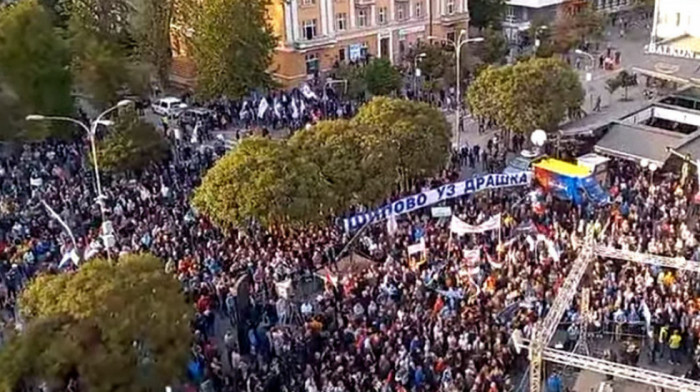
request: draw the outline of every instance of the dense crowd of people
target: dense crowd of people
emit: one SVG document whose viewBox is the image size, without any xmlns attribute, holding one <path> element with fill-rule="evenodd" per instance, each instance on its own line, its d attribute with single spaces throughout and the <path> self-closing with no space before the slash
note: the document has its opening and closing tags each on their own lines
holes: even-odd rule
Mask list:
<svg viewBox="0 0 700 392">
<path fill-rule="evenodd" d="M 447 202 L 454 215 L 474 226 L 500 213 L 502 229 L 463 236 L 451 234 L 449 219 L 432 218 L 430 209 L 400 216 L 394 229 L 380 222 L 360 232 L 349 250 L 344 247 L 355 236 L 332 224 L 297 230 L 251 226 L 225 235 L 188 205 L 191 193 L 218 155 L 202 145 L 174 144 L 178 158 L 132 175 L 103 175 L 107 219 L 113 222 L 117 243 L 110 251 L 112 258 L 129 252 L 148 251 L 163 259 L 165 270 L 176 276 L 197 312 L 193 327 L 193 355 L 187 370 L 189 388 L 207 391 L 302 391 L 306 392 L 425 391 L 505 392 L 518 385 L 525 360 L 508 341 L 516 328 L 528 336 L 534 323 L 545 315 L 587 236 L 619 249 L 700 260 L 696 228 L 690 216 L 693 180 L 682 185 L 677 175 L 659 176 L 653 184 L 634 162 L 612 160 L 607 174 L 611 203 L 602 208 L 589 204 L 573 206 L 533 187 L 487 191 Z M 15 323 L 16 298 L 23 285 L 38 272 L 76 268 L 69 255 L 75 246 L 88 258 L 106 253 L 98 234 L 102 219 L 91 169 L 85 160 L 85 140 L 27 145 L 0 160 L 0 322 Z M 647 333 L 652 335 L 654 359 L 667 353 L 675 363 L 691 358 L 697 344 L 700 320 L 694 300 L 700 288 L 696 276 L 654 266 L 599 259 L 592 263 L 583 285 L 591 289 L 590 308 L 596 325 L 616 339 Z M 324 287 L 307 296 L 288 295 L 283 288 L 291 282 L 293 293 L 304 279 L 322 281 Z M 457 170 L 447 170 L 438 179 L 415 186 L 415 191 L 456 180 Z M 348 253 L 364 255 L 367 263 L 360 272 L 345 269 Z M 251 303 L 243 307 L 237 280 L 249 279 Z M 473 163 L 480 151 L 465 150 L 452 169 Z M 50 206 L 70 226 L 76 244 L 42 204 Z M 564 322 L 578 322 L 578 299 L 572 306 Z M 421 242 L 425 245 L 421 253 L 408 255 L 407 247 Z M 490 157 L 500 149 L 497 142 L 487 149 Z"/>
</svg>

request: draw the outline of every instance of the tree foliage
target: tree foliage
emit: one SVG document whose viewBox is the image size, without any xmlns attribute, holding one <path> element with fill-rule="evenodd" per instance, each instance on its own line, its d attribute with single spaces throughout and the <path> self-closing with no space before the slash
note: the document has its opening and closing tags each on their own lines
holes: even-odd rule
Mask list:
<svg viewBox="0 0 700 392">
<path fill-rule="evenodd" d="M 70 53 L 67 43 L 60 32 L 52 26 L 52 16 L 35 0 L 26 0 L 0 10 L 0 83 L 4 84 L 3 90 L 14 95 L 18 100 L 9 106 L 2 106 L 6 110 L 14 109 L 15 113 L 4 113 L 5 116 L 20 117 L 33 113 L 57 115 L 70 115 L 73 111 L 73 101 L 71 95 L 72 76 L 67 68 L 70 63 Z M 67 129 L 58 125 L 51 128 L 55 133 Z M 17 128 L 13 127 L 14 131 L 2 132 L 8 136 L 21 131 Z M 6 97 L 5 101 L 6 105 L 12 100 Z"/>
<path fill-rule="evenodd" d="M 345 80 L 347 83 L 347 89 L 345 92 L 345 96 L 354 100 L 362 101 L 366 98 L 367 90 L 365 76 L 365 69 L 363 66 L 354 64 L 341 64 L 340 66 L 332 71 L 332 77 L 336 80 Z"/>
<path fill-rule="evenodd" d="M 143 94 L 147 88 L 148 73 L 140 63 L 133 62 L 131 58 L 119 44 L 101 39 L 94 35 L 85 34 L 73 38 L 80 42 L 80 52 L 73 58 L 73 73 L 78 85 L 88 96 L 96 106 L 103 108 L 115 103 L 126 89 L 135 94 Z"/>
<path fill-rule="evenodd" d="M 628 89 L 638 84 L 637 76 L 626 71 L 627 70 L 621 70 L 614 78 L 606 80 L 606 88 L 611 95 L 620 88 L 624 88 L 624 95 L 623 100 L 628 100 Z"/>
<path fill-rule="evenodd" d="M 378 97 L 361 107 L 352 123 L 367 127 L 371 132 L 366 135 L 373 150 L 385 155 L 386 166 L 394 169 L 400 184 L 405 188 L 409 181 L 433 176 L 443 169 L 449 156 L 451 141 L 451 130 L 444 117 L 440 111 L 423 103 L 405 100 L 382 97 Z"/>
<path fill-rule="evenodd" d="M 575 13 L 560 12 L 553 26 L 553 34 L 552 36 L 554 49 L 560 53 L 565 53 L 573 49 L 580 47 L 584 42 L 599 39 L 601 38 L 604 31 L 605 17 L 590 5 L 581 9 Z"/>
<path fill-rule="evenodd" d="M 65 0 L 65 7 L 70 16 L 68 26 L 73 57 L 71 69 L 78 88 L 100 109 L 115 103 L 126 92 L 134 94 L 143 95 L 148 89 L 149 72 L 135 51 L 136 46 L 131 21 L 136 19 L 136 10 L 128 0 Z"/>
<path fill-rule="evenodd" d="M 568 113 L 579 109 L 584 99 L 584 93 L 577 74 L 565 63 L 559 60 L 550 58 L 533 58 L 511 66 L 495 67 L 491 66 L 481 72 L 468 91 L 467 100 L 473 114 L 479 117 L 493 120 L 499 125 L 510 131 L 528 133 L 539 128 L 549 131 L 555 130 Z"/>
<path fill-rule="evenodd" d="M 484 30 L 484 42 L 480 47 L 479 56 L 486 64 L 502 64 L 508 52 L 508 45 L 502 31 L 489 27 Z"/>
<path fill-rule="evenodd" d="M 224 95 L 230 98 L 237 98 L 246 94 L 252 89 L 268 86 L 271 82 L 268 71 L 272 58 L 272 51 L 276 44 L 276 38 L 266 16 L 270 0 L 213 0 L 203 2 L 199 0 L 184 0 L 180 3 L 178 20 L 181 25 L 192 31 L 189 37 L 191 52 L 198 74 L 197 82 L 198 94 L 205 99 Z"/>
<path fill-rule="evenodd" d="M 413 62 L 419 55 L 424 54 L 417 62 L 418 67 L 421 71 L 422 77 L 427 81 L 435 81 L 444 77 L 448 69 L 454 68 L 454 54 L 445 50 L 442 45 L 425 42 L 421 41 L 408 52 L 407 57 Z"/>
<path fill-rule="evenodd" d="M 174 6 L 174 0 L 142 0 L 139 4 L 132 24 L 134 32 L 133 36 L 137 46 L 137 50 L 140 57 L 144 62 L 151 65 L 159 82 L 163 86 L 167 85 L 169 79 L 169 75 L 172 56 L 170 45 L 170 32 Z"/>
<path fill-rule="evenodd" d="M 361 125 L 342 120 L 321 121 L 312 128 L 298 132 L 290 140 L 290 145 L 301 155 L 306 156 L 308 160 L 319 168 L 320 175 L 329 188 L 329 198 L 326 203 L 334 213 L 341 213 L 356 203 L 373 205 L 384 200 L 393 188 L 396 180 L 396 175 L 389 165 L 393 159 L 394 152 L 379 148 L 370 135 L 373 131 Z"/>
<path fill-rule="evenodd" d="M 382 95 L 388 95 L 396 91 L 401 87 L 402 78 L 400 72 L 391 64 L 389 60 L 381 58 L 371 60 L 368 65 L 365 66 L 364 73 L 366 86 L 369 93 L 375 96 Z"/>
<path fill-rule="evenodd" d="M 133 109 L 124 109 L 119 115 L 114 126 L 98 144 L 98 161 L 101 169 L 109 171 L 118 171 L 137 170 L 145 168 L 152 163 L 160 162 L 168 156 L 169 148 L 166 140 L 155 128 L 152 124 L 140 118 Z"/>
<path fill-rule="evenodd" d="M 148 391 L 161 390 L 180 378 L 189 356 L 191 311 L 180 291 L 179 283 L 165 273 L 159 260 L 149 255 L 128 255 L 121 257 L 117 264 L 100 259 L 92 261 L 73 273 L 41 276 L 35 279 L 22 294 L 20 300 L 22 312 L 26 321 L 24 331 L 12 336 L 0 352 L 0 391 L 11 392 L 45 382 L 53 390 L 65 390 L 70 381 L 78 382 L 80 390 L 99 391 Z"/>
<path fill-rule="evenodd" d="M 329 193 L 328 186 L 322 179 L 317 167 L 309 162 L 304 156 L 297 154 L 286 142 L 259 137 L 250 137 L 242 141 L 236 148 L 221 159 L 208 171 L 194 195 L 193 202 L 197 209 L 207 215 L 218 225 L 224 228 L 245 226 L 252 218 L 265 225 L 284 223 L 299 223 L 320 220 L 322 211 L 327 211 L 326 201 Z"/>
<path fill-rule="evenodd" d="M 468 2 L 470 21 L 470 25 L 481 29 L 489 27 L 495 28 L 499 28 L 503 19 L 507 5 L 505 0 L 471 0 Z"/>
<path fill-rule="evenodd" d="M 309 129 L 298 132 L 288 142 L 254 137 L 244 140 L 207 172 L 193 199 L 195 207 L 223 228 L 246 226 L 252 218 L 265 225 L 282 224 L 301 224 L 319 221 L 341 213 L 356 204 L 373 206 L 381 203 L 396 190 L 397 186 L 405 186 L 409 181 L 431 177 L 443 169 L 450 151 L 450 129 L 441 112 L 425 104 L 383 97 L 377 97 L 363 107 L 352 121 L 323 121 Z"/>
</svg>

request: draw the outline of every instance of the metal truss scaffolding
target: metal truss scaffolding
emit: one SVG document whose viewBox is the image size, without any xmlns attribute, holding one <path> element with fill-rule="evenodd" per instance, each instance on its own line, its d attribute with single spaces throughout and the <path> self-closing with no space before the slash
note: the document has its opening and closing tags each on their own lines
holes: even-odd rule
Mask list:
<svg viewBox="0 0 700 392">
<path fill-rule="evenodd" d="M 607 361 L 570 352 L 553 349 L 547 347 L 555 333 L 561 318 L 572 302 L 581 280 L 587 269 L 589 263 L 596 256 L 665 267 L 688 271 L 700 272 L 700 263 L 686 260 L 681 258 L 672 258 L 619 250 L 609 247 L 590 245 L 583 248 L 581 253 L 574 263 L 545 318 L 535 326 L 529 345 L 524 347 L 529 350 L 530 358 L 530 392 L 542 392 L 542 360 L 550 361 L 561 365 L 574 367 L 666 389 L 684 392 L 700 392 L 700 382 L 640 368 Z M 588 298 L 582 298 L 586 303 L 582 304 L 583 318 L 587 316 Z M 581 329 L 580 338 L 584 336 L 587 331 Z"/>
<path fill-rule="evenodd" d="M 655 265 L 663 267 L 689 271 L 694 272 L 700 272 L 700 263 L 682 258 L 674 258 L 628 251 L 620 250 L 614 248 L 601 246 L 596 246 L 594 252 L 596 256 L 633 262 Z"/>
<path fill-rule="evenodd" d="M 591 248 L 584 248 L 579 256 L 574 262 L 569 273 L 561 287 L 554 301 L 545 318 L 534 330 L 530 351 L 530 392 L 540 392 L 542 387 L 542 355 L 545 348 L 551 340 L 555 333 L 562 317 L 570 305 L 576 292 L 581 279 L 583 276 L 592 257 Z"/>
<path fill-rule="evenodd" d="M 545 348 L 542 354 L 544 360 L 566 366 L 569 366 L 598 373 L 612 376 L 617 378 L 659 387 L 669 390 L 685 392 L 700 392 L 700 382 L 692 380 L 669 375 L 664 373 L 654 371 L 607 361 L 560 350 Z M 526 346 L 522 348 L 532 348 Z"/>
</svg>

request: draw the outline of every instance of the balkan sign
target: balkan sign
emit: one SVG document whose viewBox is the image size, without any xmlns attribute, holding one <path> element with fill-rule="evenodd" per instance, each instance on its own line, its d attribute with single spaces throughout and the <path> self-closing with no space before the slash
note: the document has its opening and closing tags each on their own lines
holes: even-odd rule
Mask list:
<svg viewBox="0 0 700 392">
<path fill-rule="evenodd" d="M 344 226 L 347 231 L 354 231 L 369 223 L 384 220 L 391 216 L 396 216 L 415 211 L 446 200 L 480 191 L 507 187 L 528 185 L 533 177 L 529 171 L 513 174 L 491 174 L 449 184 L 407 197 L 380 207 L 365 213 L 354 215 L 344 220 Z"/>
<path fill-rule="evenodd" d="M 692 59 L 700 59 L 699 55 L 693 51 L 688 49 L 670 46 L 671 45 L 664 45 L 648 44 L 650 45 L 645 45 L 644 49 L 645 53 L 649 54 L 653 54 L 672 57 Z"/>
</svg>

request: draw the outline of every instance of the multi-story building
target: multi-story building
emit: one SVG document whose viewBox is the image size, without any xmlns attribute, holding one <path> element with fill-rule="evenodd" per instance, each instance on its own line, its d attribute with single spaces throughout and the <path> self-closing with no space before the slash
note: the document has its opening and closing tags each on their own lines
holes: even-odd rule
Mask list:
<svg viewBox="0 0 700 392">
<path fill-rule="evenodd" d="M 370 56 L 388 59 L 394 63 L 400 62 L 411 46 L 432 36 L 454 39 L 455 32 L 468 27 L 468 0 L 278 0 L 270 14 L 280 41 L 275 51 L 272 70 L 276 78 L 285 85 L 295 85 L 329 69 L 337 62 L 357 61 Z"/>
<path fill-rule="evenodd" d="M 504 18 L 503 26 L 506 37 L 510 42 L 518 42 L 519 34 L 528 30 L 532 22 L 536 20 L 552 22 L 555 18 L 558 11 L 575 12 L 579 9 L 590 4 L 598 11 L 610 13 L 620 11 L 632 5 L 635 0 L 507 0 L 507 6 Z"/>
<path fill-rule="evenodd" d="M 649 45 L 644 49 L 648 54 L 673 57 L 692 60 L 700 60 L 700 2 L 683 0 L 656 0 L 655 5 L 653 26 Z"/>
</svg>

